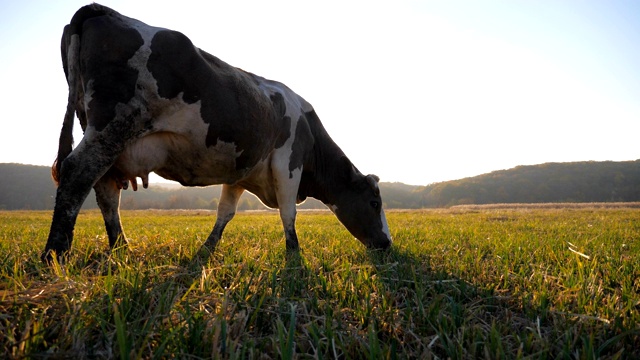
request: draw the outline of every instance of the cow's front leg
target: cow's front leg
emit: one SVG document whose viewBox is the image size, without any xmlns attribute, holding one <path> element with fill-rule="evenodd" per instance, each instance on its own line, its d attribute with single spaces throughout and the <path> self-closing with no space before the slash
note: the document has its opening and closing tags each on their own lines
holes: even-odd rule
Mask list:
<svg viewBox="0 0 640 360">
<path fill-rule="evenodd" d="M 244 191 L 244 188 L 236 185 L 225 185 L 222 186 L 221 197 L 217 209 L 217 218 L 213 229 L 203 246 L 207 248 L 209 251 L 213 251 L 219 240 L 221 239 L 223 231 L 227 224 L 235 215 L 239 199 Z"/>
<path fill-rule="evenodd" d="M 295 226 L 296 212 L 295 201 L 292 206 L 284 206 L 279 209 L 280 216 L 282 221 L 285 233 L 285 237 L 286 249 L 289 250 L 294 251 L 299 249 L 299 244 Z"/>
<path fill-rule="evenodd" d="M 119 210 L 121 190 L 119 184 L 119 179 L 112 175 L 111 171 L 98 180 L 94 187 L 97 203 L 102 213 L 109 241 L 109 245 L 111 249 L 118 247 L 127 245 L 127 240 L 124 234 L 120 218 Z"/>
<path fill-rule="evenodd" d="M 279 212 L 283 226 L 286 240 L 286 250 L 299 250 L 299 243 L 295 227 L 297 194 L 302 172 L 299 170 L 290 171 L 287 165 L 287 169 L 282 169 L 274 174 L 276 181 L 276 195 L 278 203 Z"/>
</svg>

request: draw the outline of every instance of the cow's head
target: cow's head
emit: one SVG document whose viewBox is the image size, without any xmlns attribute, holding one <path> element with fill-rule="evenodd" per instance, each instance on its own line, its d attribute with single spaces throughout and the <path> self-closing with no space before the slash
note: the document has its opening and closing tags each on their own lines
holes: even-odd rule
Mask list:
<svg viewBox="0 0 640 360">
<path fill-rule="evenodd" d="M 379 178 L 375 175 L 362 175 L 355 167 L 351 166 L 346 187 L 331 206 L 332 210 L 344 226 L 360 241 L 369 248 L 378 249 L 386 249 L 390 247 L 392 242 L 385 214 L 382 208 L 382 201 L 378 184 Z"/>
</svg>

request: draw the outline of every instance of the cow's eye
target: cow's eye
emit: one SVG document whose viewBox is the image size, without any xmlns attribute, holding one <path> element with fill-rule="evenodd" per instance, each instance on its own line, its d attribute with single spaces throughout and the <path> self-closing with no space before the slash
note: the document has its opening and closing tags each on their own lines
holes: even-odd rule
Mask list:
<svg viewBox="0 0 640 360">
<path fill-rule="evenodd" d="M 378 209 L 379 205 L 379 202 L 375 201 L 371 201 L 370 204 L 374 209 Z"/>
</svg>

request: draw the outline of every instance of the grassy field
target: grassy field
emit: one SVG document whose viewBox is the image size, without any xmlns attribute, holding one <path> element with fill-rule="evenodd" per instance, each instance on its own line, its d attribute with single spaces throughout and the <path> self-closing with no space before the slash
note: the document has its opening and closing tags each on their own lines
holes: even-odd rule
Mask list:
<svg viewBox="0 0 640 360">
<path fill-rule="evenodd" d="M 368 251 L 352 237 L 330 213 L 299 213 L 297 225 L 301 248 L 300 254 L 286 254 L 280 221 L 276 213 L 241 213 L 229 225 L 215 253 L 205 260 L 195 255 L 214 224 L 214 215 L 206 212 L 123 212 L 123 223 L 131 243 L 129 249 L 109 254 L 101 216 L 95 211 L 80 214 L 71 257 L 65 266 L 44 267 L 38 259 L 48 233 L 51 212 L 0 212 L 0 358 L 284 358 L 356 358 L 496 359 L 537 358 L 591 359 L 596 358 L 640 358 L 640 210 L 620 208 L 528 209 L 463 208 L 450 210 L 391 212 L 387 215 L 395 243 L 389 252 Z"/>
</svg>

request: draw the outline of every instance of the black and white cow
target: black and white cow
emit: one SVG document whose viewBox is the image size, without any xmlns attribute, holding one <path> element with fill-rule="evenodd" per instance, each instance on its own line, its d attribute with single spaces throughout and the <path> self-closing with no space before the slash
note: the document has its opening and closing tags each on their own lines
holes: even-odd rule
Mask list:
<svg viewBox="0 0 640 360">
<path fill-rule="evenodd" d="M 61 45 L 63 65 L 69 88 L 68 104 L 61 133 L 58 154 L 51 173 L 58 184 L 54 212 L 48 240 L 42 256 L 43 261 L 51 261 L 52 251 L 61 256 L 70 249 L 76 220 L 80 208 L 93 186 L 104 219 L 111 247 L 127 244 L 119 216 L 120 191 L 130 183 L 137 190 L 137 176 L 147 187 L 149 173 L 153 172 L 187 186 L 223 185 L 216 223 L 204 246 L 213 249 L 221 237 L 225 226 L 234 216 L 238 199 L 245 189 L 252 192 L 267 206 L 279 209 L 288 249 L 298 249 L 298 241 L 295 229 L 296 204 L 311 196 L 324 202 L 355 237 L 370 248 L 387 248 L 392 244 L 375 175 L 362 175 L 328 135 L 311 105 L 283 84 L 260 77 L 229 65 L 197 47 L 182 33 L 150 26 L 98 4 L 92 4 L 79 9 L 64 30 Z M 74 113 L 78 118 L 84 133 L 82 141 L 72 150 Z"/>
</svg>

